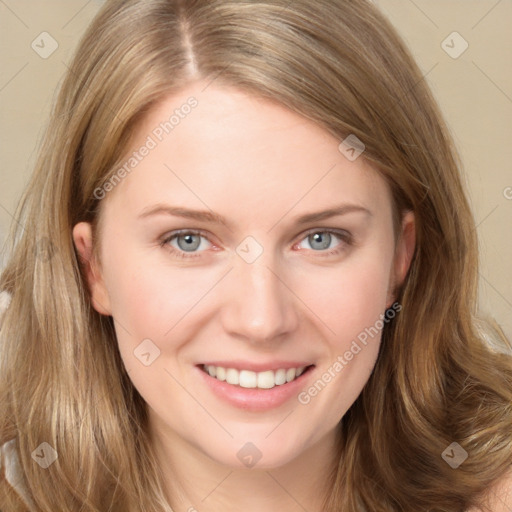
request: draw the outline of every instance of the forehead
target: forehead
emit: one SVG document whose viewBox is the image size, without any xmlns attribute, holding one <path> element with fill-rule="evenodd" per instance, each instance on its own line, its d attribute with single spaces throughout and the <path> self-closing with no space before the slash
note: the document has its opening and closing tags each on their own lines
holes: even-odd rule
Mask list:
<svg viewBox="0 0 512 512">
<path fill-rule="evenodd" d="M 276 103 L 253 96 L 237 89 L 213 84 L 208 86 L 199 82 L 165 98 L 151 109 L 137 127 L 125 161 L 137 159 L 127 176 L 108 197 L 108 201 L 123 203 L 124 207 L 142 208 L 150 202 L 176 202 L 198 207 L 223 208 L 227 214 L 236 207 L 268 209 L 269 216 L 280 215 L 292 207 L 301 210 L 317 208 L 318 202 L 335 203 L 350 200 L 368 206 L 389 207 L 390 194 L 383 179 L 362 157 L 351 162 L 339 149 L 340 141 L 316 123 Z"/>
</svg>

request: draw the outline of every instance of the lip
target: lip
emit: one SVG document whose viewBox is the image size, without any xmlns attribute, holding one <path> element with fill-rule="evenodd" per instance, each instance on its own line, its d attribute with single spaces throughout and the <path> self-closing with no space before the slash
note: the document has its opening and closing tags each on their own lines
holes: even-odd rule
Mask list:
<svg viewBox="0 0 512 512">
<path fill-rule="evenodd" d="M 194 367 L 198 374 L 198 378 L 202 379 L 211 391 L 219 398 L 237 408 L 254 412 L 260 412 L 279 407 L 291 399 L 296 398 L 313 372 L 315 365 L 302 364 L 302 366 L 309 366 L 299 377 L 290 382 L 281 385 L 277 385 L 270 389 L 246 388 L 229 384 L 224 381 L 220 381 L 211 376 L 202 369 L 202 365 L 198 365 Z M 227 368 L 235 368 L 233 360 L 226 366 L 219 363 L 204 363 Z M 242 369 L 249 369 L 248 365 L 244 365 Z M 262 371 L 271 369 L 267 365 Z M 285 368 L 287 366 L 280 366 L 275 369 Z M 295 367 L 293 362 L 288 368 Z M 252 367 L 259 367 L 262 365 L 254 365 L 253 363 Z"/>
</svg>

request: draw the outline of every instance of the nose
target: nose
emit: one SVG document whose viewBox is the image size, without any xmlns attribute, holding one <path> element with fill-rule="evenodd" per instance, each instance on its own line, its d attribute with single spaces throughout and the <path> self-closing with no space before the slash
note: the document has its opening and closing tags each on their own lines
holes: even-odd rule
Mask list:
<svg viewBox="0 0 512 512">
<path fill-rule="evenodd" d="M 253 343 L 270 342 L 290 333 L 298 327 L 298 312 L 294 303 L 295 297 L 292 291 L 288 288 L 282 272 L 266 258 L 262 255 L 258 260 L 252 263 L 247 263 L 241 259 L 237 261 L 223 292 L 224 297 L 221 318 L 224 329 L 230 335 Z"/>
</svg>

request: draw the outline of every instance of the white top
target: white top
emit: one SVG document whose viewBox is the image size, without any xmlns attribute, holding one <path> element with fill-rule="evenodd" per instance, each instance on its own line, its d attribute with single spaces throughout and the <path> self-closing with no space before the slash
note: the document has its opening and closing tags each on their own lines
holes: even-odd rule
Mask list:
<svg viewBox="0 0 512 512">
<path fill-rule="evenodd" d="M 27 505 L 32 507 L 34 506 L 32 501 L 25 486 L 23 474 L 17 452 L 17 439 L 15 438 L 0 446 L 0 470 L 2 470 L 2 465 L 5 469 L 5 476 L 7 481 L 17 492 L 22 499 Z M 11 295 L 7 292 L 2 290 L 0 293 L 0 319 L 9 306 L 11 301 Z"/>
<path fill-rule="evenodd" d="M 24 479 L 16 447 L 17 443 L 17 439 L 13 439 L 0 446 L 0 470 L 4 465 L 5 471 L 5 476 L 7 481 L 15 490 L 26 504 L 28 507 L 35 507 L 29 495 L 24 483 Z"/>
</svg>

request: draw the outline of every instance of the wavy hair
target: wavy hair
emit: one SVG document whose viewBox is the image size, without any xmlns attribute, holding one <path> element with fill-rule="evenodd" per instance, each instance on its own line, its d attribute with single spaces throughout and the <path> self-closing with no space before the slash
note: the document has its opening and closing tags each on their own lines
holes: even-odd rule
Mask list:
<svg viewBox="0 0 512 512">
<path fill-rule="evenodd" d="M 29 502 L 24 502 L 7 481 L 5 471 L 0 480 L 1 512 L 39 511 L 124 512 L 169 511 L 161 475 L 148 435 L 146 404 L 132 384 L 119 356 L 111 317 L 101 316 L 93 309 L 81 263 L 72 241 L 72 226 L 83 220 L 97 225 L 102 205 L 93 192 L 112 178 L 144 113 L 160 100 L 197 79 L 229 85 L 279 103 L 321 125 L 341 141 L 351 133 L 365 143 L 364 157 L 384 176 L 392 191 L 396 228 L 404 211 L 413 210 L 416 221 L 416 250 L 406 279 L 397 294 L 403 311 L 384 328 L 378 360 L 368 383 L 339 424 L 339 465 L 331 476 L 331 493 L 325 497 L 325 511 L 402 511 L 461 512 L 473 506 L 484 506 L 483 493 L 509 471 L 512 458 L 512 370 L 511 343 L 498 328 L 492 332 L 500 351 L 485 341 L 490 328 L 478 317 L 476 303 L 478 256 L 474 222 L 460 173 L 461 165 L 449 132 L 423 76 L 397 32 L 371 2 L 362 0 L 107 0 L 83 37 L 60 90 L 29 186 L 21 200 L 11 238 L 9 260 L 0 280 L 0 289 L 10 294 L 11 303 L 3 315 L 0 332 L 0 445 L 13 440 Z M 35 463 L 31 454 L 45 441 L 58 453 L 58 459 L 45 470 Z M 470 455 L 455 471 L 443 459 L 442 452 L 455 441 Z"/>
</svg>

